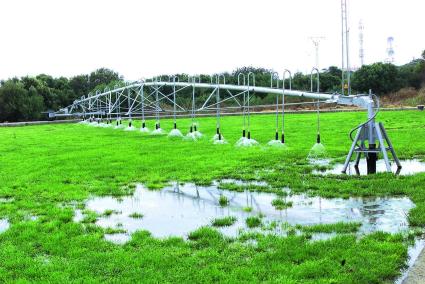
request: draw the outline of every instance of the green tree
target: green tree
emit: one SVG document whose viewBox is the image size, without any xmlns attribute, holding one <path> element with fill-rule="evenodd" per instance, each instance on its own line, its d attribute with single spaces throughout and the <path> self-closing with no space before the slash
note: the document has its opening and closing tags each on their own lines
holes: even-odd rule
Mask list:
<svg viewBox="0 0 425 284">
<path fill-rule="evenodd" d="M 89 79 L 89 75 L 79 75 L 72 77 L 69 81 L 69 85 L 74 94 L 75 94 L 76 98 L 80 98 L 82 96 L 86 96 L 90 91 Z"/>
<path fill-rule="evenodd" d="M 310 80 L 310 76 L 302 74 L 301 72 L 298 72 L 293 75 L 292 84 L 292 88 L 298 90 L 306 90 L 310 91 L 311 87 Z M 289 84 L 288 85 L 289 87 Z"/>
<path fill-rule="evenodd" d="M 28 96 L 24 99 L 24 103 L 22 107 L 23 119 L 28 120 L 38 119 L 40 118 L 42 114 L 41 113 L 44 109 L 43 97 L 39 95 L 35 87 L 31 86 L 28 91 Z"/>
<path fill-rule="evenodd" d="M 323 92 L 340 92 L 341 88 L 341 74 L 342 74 L 341 70 L 334 66 L 332 66 L 327 69 L 323 70 L 324 71 L 320 73 L 320 90 Z"/>
<path fill-rule="evenodd" d="M 0 89 L 0 121 L 15 121 L 31 119 L 40 115 L 33 112 L 40 112 L 42 108 L 42 98 L 38 96 L 34 87 L 31 88 L 31 94 L 26 90 L 21 82 L 16 82 L 13 80 L 9 80 L 4 83 Z"/>
<path fill-rule="evenodd" d="M 23 88 L 22 84 L 16 83 L 10 80 L 3 83 L 0 92 L 0 121 L 15 121 L 22 116 L 19 107 L 22 103 L 23 97 L 27 95 L 27 91 Z"/>
<path fill-rule="evenodd" d="M 402 83 L 399 76 L 400 74 L 398 69 L 395 65 L 387 63 L 374 63 L 374 64 L 362 66 L 359 70 L 355 72 L 353 78 L 352 83 L 353 89 L 366 94 L 370 88 L 375 94 L 384 95 L 397 91 L 402 87 Z"/>
<path fill-rule="evenodd" d="M 423 67 L 423 60 L 419 59 L 417 59 L 399 67 L 399 73 L 400 81 L 402 85 L 402 87 L 412 87 L 418 89 L 420 88 L 421 84 L 421 75 Z"/>
<path fill-rule="evenodd" d="M 123 77 L 118 74 L 118 73 L 106 68 L 102 68 L 98 69 L 93 72 L 91 72 L 88 78 L 89 85 L 89 89 L 91 90 L 95 89 L 98 85 L 105 84 L 105 85 L 112 81 L 122 81 Z"/>
</svg>

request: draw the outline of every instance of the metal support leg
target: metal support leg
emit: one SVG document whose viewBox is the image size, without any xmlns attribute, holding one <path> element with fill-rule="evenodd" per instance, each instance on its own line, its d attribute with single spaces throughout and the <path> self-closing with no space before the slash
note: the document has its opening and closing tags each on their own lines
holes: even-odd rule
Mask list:
<svg viewBox="0 0 425 284">
<path fill-rule="evenodd" d="M 357 132 L 354 140 L 353 141 L 352 145 L 348 154 L 342 170 L 342 173 L 346 173 L 346 171 L 350 162 L 351 158 L 353 154 L 358 141 L 363 128 L 363 126 L 359 128 Z"/>
<path fill-rule="evenodd" d="M 368 176 L 370 174 L 376 174 L 376 166 L 378 158 L 378 153 L 371 151 L 376 151 L 376 144 L 369 144 L 369 148 L 368 146 L 369 152 L 366 153 L 367 172 Z"/>
<path fill-rule="evenodd" d="M 357 153 L 356 154 L 355 167 L 357 167 L 358 168 L 361 157 L 361 153 L 359 152 Z"/>
<path fill-rule="evenodd" d="M 359 164 L 362 154 L 361 152 L 357 152 L 355 163 L 355 168 L 359 169 L 358 168 Z M 362 140 L 360 146 L 361 149 L 364 149 L 365 148 L 365 144 L 364 140 Z"/>
<path fill-rule="evenodd" d="M 380 148 L 383 155 L 387 170 L 387 172 L 391 172 L 391 168 L 390 163 L 388 158 L 388 154 L 387 154 L 385 145 L 382 133 L 380 127 L 378 123 L 375 123 L 375 129 L 378 139 Z"/>
<path fill-rule="evenodd" d="M 391 151 L 393 157 L 398 168 L 399 169 L 403 168 L 402 167 L 400 162 L 397 156 L 390 140 L 384 127 L 382 123 L 380 121 L 379 126 L 383 136 L 386 141 L 388 146 L 389 146 L 389 150 Z"/>
</svg>

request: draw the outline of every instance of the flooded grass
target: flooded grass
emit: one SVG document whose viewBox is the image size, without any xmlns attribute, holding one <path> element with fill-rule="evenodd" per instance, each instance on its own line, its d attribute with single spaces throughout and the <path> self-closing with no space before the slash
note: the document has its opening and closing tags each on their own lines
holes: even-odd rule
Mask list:
<svg viewBox="0 0 425 284">
<path fill-rule="evenodd" d="M 248 206 L 244 207 L 243 208 L 244 213 L 245 212 L 249 212 L 247 213 L 252 212 L 253 208 L 252 210 L 252 207 Z"/>
<path fill-rule="evenodd" d="M 108 209 L 104 211 L 102 215 L 103 216 L 107 217 L 112 215 L 113 214 L 120 214 L 121 212 L 119 211 Z"/>
<path fill-rule="evenodd" d="M 119 228 L 109 228 L 109 227 L 104 230 L 105 234 L 109 235 L 116 234 L 122 234 L 126 233 L 126 230 Z"/>
<path fill-rule="evenodd" d="M 219 227 L 227 227 L 233 225 L 237 220 L 237 218 L 233 216 L 225 216 L 227 217 L 217 218 L 212 221 L 212 226 Z"/>
<path fill-rule="evenodd" d="M 245 222 L 248 228 L 254 228 L 259 227 L 262 223 L 262 221 L 260 217 L 258 216 L 251 216 L 246 218 Z"/>
<path fill-rule="evenodd" d="M 272 205 L 278 210 L 282 210 L 286 209 L 290 207 L 292 207 L 293 204 L 292 201 L 286 201 L 281 198 L 277 198 L 272 201 Z"/>
<path fill-rule="evenodd" d="M 144 215 L 140 213 L 136 212 L 132 213 L 129 215 L 130 218 L 139 219 L 143 218 Z"/>
<path fill-rule="evenodd" d="M 265 282 L 300 283 L 386 283 L 397 278 L 408 263 L 407 231 L 417 225 L 422 231 L 425 224 L 425 174 L 404 175 L 380 174 L 373 176 L 327 175 L 312 174 L 317 167 L 329 169 L 329 164 L 342 162 L 350 146 L 347 134 L 353 126 L 364 121 L 365 113 L 322 114 L 321 135 L 326 154 L 323 165 L 311 165 L 306 157 L 316 138 L 315 115 L 288 115 L 285 128 L 287 133 L 286 150 L 267 146 L 274 123 L 274 115 L 252 116 L 251 132 L 260 145 L 253 147 L 234 147 L 240 136 L 241 117 L 223 117 L 221 123 L 227 144 L 213 145 L 210 139 L 216 130 L 214 118 L 199 118 L 199 128 L 206 137 L 193 143 L 189 141 L 169 140 L 165 136 L 143 135 L 138 131 L 126 131 L 72 124 L 2 128 L 0 148 L 0 195 L 9 201 L 0 203 L 0 219 L 7 220 L 7 230 L 0 234 L 0 277 L 0 282 L 46 282 L 57 283 L 80 282 L 139 282 L 141 274 L 146 282 Z M 413 112 L 381 112 L 377 119 L 386 123 L 389 135 L 400 158 L 421 160 L 425 155 L 424 113 Z M 163 189 L 173 179 L 206 187 L 216 180 L 222 181 L 221 189 L 215 188 L 213 197 L 187 198 L 177 192 L 165 193 Z M 180 197 L 180 206 L 164 211 L 168 203 L 160 198 L 161 206 L 156 209 L 129 203 L 138 193 L 134 183 L 141 183 L 163 195 L 165 200 Z M 301 227 L 324 224 L 327 230 L 338 222 L 362 224 L 355 233 L 336 233 L 302 232 Z M 128 209 L 110 206 L 95 210 L 88 205 L 94 198 L 106 198 L 126 204 Z M 231 226 L 215 228 L 211 226 L 212 219 L 233 216 L 238 220 Z M 292 207 L 279 211 L 270 203 L 278 197 L 294 203 Z M 246 217 L 263 215 L 260 227 L 249 229 L 245 223 Z M 160 121 L 165 134 L 173 128 L 172 119 Z M 228 197 L 229 205 L 221 207 L 218 201 L 220 193 Z M 191 120 L 181 119 L 177 123 L 187 130 Z M 153 213 L 164 216 L 164 221 L 150 218 Z M 130 218 L 134 212 L 144 214 L 144 218 Z M 254 184 L 247 186 L 237 184 L 236 180 Z M 109 209 L 120 213 L 108 212 L 110 216 L 101 216 Z M 140 128 L 140 121 L 134 120 L 134 127 Z M 24 216 L 38 216 L 37 220 L 30 220 Z M 149 120 L 146 125 L 152 129 L 154 124 Z M 196 189 L 185 193 L 196 195 Z M 206 213 L 199 214 L 204 204 Z"/>
<path fill-rule="evenodd" d="M 229 201 L 226 196 L 222 195 L 220 195 L 219 200 L 219 202 L 220 206 L 224 207 L 228 205 L 229 203 Z"/>
<path fill-rule="evenodd" d="M 305 194 L 294 194 L 279 190 L 279 194 L 246 190 L 242 192 L 219 189 L 220 182 L 215 182 L 210 186 L 199 186 L 189 183 L 183 184 L 175 181 L 174 185 L 166 187 L 161 190 L 150 190 L 142 185 L 137 185 L 133 195 L 117 197 L 110 196 L 102 197 L 94 197 L 87 200 L 84 210 L 76 209 L 74 220 L 78 222 L 98 225 L 105 229 L 110 228 L 120 228 L 126 231 L 119 235 L 115 234 L 112 241 L 122 244 L 130 240 L 132 234 L 139 230 L 148 230 L 155 237 L 163 237 L 177 236 L 186 238 L 193 230 L 210 225 L 212 220 L 212 225 L 220 228 L 221 233 L 230 237 L 238 237 L 243 231 L 259 227 L 262 231 L 285 236 L 289 230 L 312 233 L 356 233 L 363 235 L 378 231 L 383 231 L 391 233 L 402 232 L 408 230 L 407 214 L 414 205 L 408 198 L 350 198 L 346 199 L 336 198 L 329 199 L 309 196 Z M 105 235 L 107 239 L 111 236 Z"/>
<path fill-rule="evenodd" d="M 303 232 L 314 233 L 338 233 L 342 234 L 347 233 L 356 233 L 362 225 L 362 223 L 358 222 L 336 222 L 338 223 L 330 224 L 319 224 L 304 226 L 297 225 L 296 228 Z"/>
</svg>

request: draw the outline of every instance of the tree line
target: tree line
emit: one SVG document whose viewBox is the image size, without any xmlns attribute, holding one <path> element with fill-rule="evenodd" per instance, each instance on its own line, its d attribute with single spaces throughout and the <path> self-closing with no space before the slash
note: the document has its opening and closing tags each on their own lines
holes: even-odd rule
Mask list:
<svg viewBox="0 0 425 284">
<path fill-rule="evenodd" d="M 0 81 L 0 121 L 22 121 L 35 120 L 45 118 L 44 112 L 61 108 L 71 104 L 75 100 L 95 89 L 102 84 L 109 84 L 112 82 L 122 82 L 124 78 L 117 73 L 108 69 L 102 68 L 88 74 L 75 76 L 69 79 L 64 77 L 55 78 L 49 75 L 43 74 L 32 77 L 28 76 Z"/>
<path fill-rule="evenodd" d="M 100 68 L 88 74 L 80 75 L 69 78 L 62 77 L 56 78 L 43 74 L 34 77 L 28 76 L 0 81 L 0 121 L 26 121 L 46 118 L 43 112 L 54 111 L 69 105 L 75 100 L 97 90 L 103 91 L 106 86 L 112 88 L 116 85 L 124 84 L 124 77 L 112 70 L 104 68 Z M 407 87 L 419 89 L 425 85 L 425 50 L 420 58 L 400 66 L 389 63 L 377 63 L 366 65 L 351 73 L 353 93 L 367 93 L 369 89 L 379 96 L 384 96 Z M 228 84 L 243 84 L 243 77 L 238 81 L 238 74 L 242 73 L 247 74 L 251 72 L 255 74 L 255 86 L 270 86 L 271 82 L 270 74 L 275 70 L 251 67 L 242 67 L 231 72 L 222 74 Z M 320 92 L 341 92 L 341 69 L 332 66 L 320 71 Z M 292 89 L 301 90 L 310 90 L 311 86 L 310 74 L 304 74 L 299 72 L 292 75 Z M 274 97 L 266 94 L 258 94 L 253 96 L 253 104 L 272 103 Z M 201 82 L 216 82 L 216 76 L 201 74 L 200 78 Z M 190 96 L 182 96 L 179 103 L 190 106 Z M 186 81 L 190 79 L 189 74 L 176 74 L 179 81 Z M 289 77 L 285 82 L 285 87 L 289 88 Z M 198 95 L 202 97 L 208 94 L 201 91 Z M 168 80 L 169 76 L 163 75 L 161 80 Z M 280 78 L 278 87 L 282 87 L 283 82 Z M 277 86 L 278 81 L 274 80 L 273 87 Z M 247 84 L 247 77 L 244 82 Z"/>
</svg>

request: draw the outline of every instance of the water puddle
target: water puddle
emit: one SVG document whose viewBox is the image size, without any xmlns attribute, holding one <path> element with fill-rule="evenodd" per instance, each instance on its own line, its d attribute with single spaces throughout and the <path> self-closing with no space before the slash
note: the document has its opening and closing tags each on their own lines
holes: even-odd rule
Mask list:
<svg viewBox="0 0 425 284">
<path fill-rule="evenodd" d="M 14 202 L 14 198 L 4 197 L 0 197 L 0 203 L 10 203 Z"/>
<path fill-rule="evenodd" d="M 223 179 L 219 181 L 221 182 L 219 183 L 226 184 L 233 184 L 241 186 L 248 186 L 253 185 L 258 186 L 265 187 L 269 186 L 267 182 L 263 181 L 259 181 L 255 180 L 246 181 L 238 179 Z"/>
<path fill-rule="evenodd" d="M 310 164 L 316 166 L 329 166 L 331 164 L 332 160 L 330 159 L 323 158 L 319 159 L 309 158 L 307 159 L 309 163 Z"/>
<path fill-rule="evenodd" d="M 86 202 L 85 210 L 95 211 L 99 216 L 95 222 L 100 226 L 106 229 L 117 230 L 113 233 L 105 234 L 105 238 L 116 243 L 125 243 L 130 239 L 133 232 L 140 230 L 148 230 L 156 237 L 180 236 L 187 237 L 188 233 L 202 226 L 210 225 L 214 219 L 232 216 L 236 218 L 235 222 L 229 226 L 218 228 L 222 233 L 228 236 L 238 236 L 242 231 L 261 230 L 276 233 L 285 233 L 282 224 L 297 225 L 329 224 L 342 221 L 362 223 L 358 234 L 366 234 L 376 231 L 395 232 L 408 229 L 407 212 L 415 206 L 407 197 L 381 198 L 372 198 L 326 199 L 318 197 L 309 197 L 303 194 L 285 197 L 283 204 L 291 204 L 281 211 L 271 204 L 278 197 L 274 194 L 248 191 L 238 192 L 219 189 L 219 184 L 215 183 L 211 186 L 198 186 L 191 184 L 180 185 L 176 184 L 157 191 L 150 190 L 141 185 L 137 186 L 133 195 L 119 198 L 109 197 L 93 197 Z M 263 228 L 272 223 L 280 224 L 270 229 L 255 228 L 247 228 L 246 218 L 260 215 Z M 81 210 L 77 209 L 75 213 L 74 221 L 82 221 L 85 216 Z M 227 205 L 221 206 L 223 199 Z M 319 235 L 314 237 L 321 239 Z"/>
<path fill-rule="evenodd" d="M 420 162 L 422 161 L 415 159 L 410 160 L 404 160 L 400 161 L 403 168 L 399 171 L 397 171 L 397 166 L 393 161 L 391 164 L 391 168 L 393 173 L 401 175 L 413 175 L 413 174 L 425 172 L 425 162 Z M 349 175 L 367 175 L 367 169 L 366 160 L 362 159 L 359 164 L 358 172 L 354 166 L 354 163 L 350 163 L 350 164 L 346 172 Z M 342 174 L 343 163 L 337 164 L 331 169 L 327 170 L 314 170 L 313 174 L 327 175 L 331 174 L 338 175 Z M 382 173 L 386 172 L 386 166 L 384 160 L 381 159 L 377 161 L 377 172 Z"/>
<path fill-rule="evenodd" d="M 38 216 L 32 215 L 28 215 L 24 217 L 24 220 L 27 221 L 36 221 L 40 218 Z"/>
<path fill-rule="evenodd" d="M 2 233 L 6 231 L 8 228 L 9 230 L 10 225 L 7 219 L 0 219 L 0 233 Z"/>
</svg>

